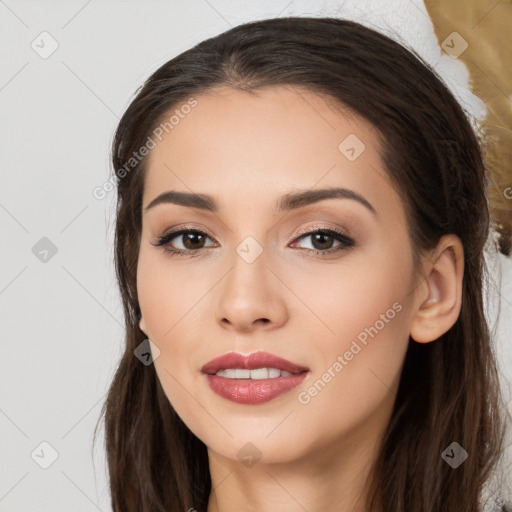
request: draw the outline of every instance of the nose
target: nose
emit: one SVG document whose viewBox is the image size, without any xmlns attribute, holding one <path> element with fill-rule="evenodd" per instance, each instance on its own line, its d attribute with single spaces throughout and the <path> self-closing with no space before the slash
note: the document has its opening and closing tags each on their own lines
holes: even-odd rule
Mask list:
<svg viewBox="0 0 512 512">
<path fill-rule="evenodd" d="M 288 313 L 284 293 L 286 288 L 268 265 L 263 253 L 254 261 L 250 264 L 237 254 L 234 255 L 231 269 L 220 284 L 218 292 L 217 307 L 217 319 L 223 328 L 247 333 L 258 329 L 271 330 L 282 326 L 288 320 Z"/>
</svg>

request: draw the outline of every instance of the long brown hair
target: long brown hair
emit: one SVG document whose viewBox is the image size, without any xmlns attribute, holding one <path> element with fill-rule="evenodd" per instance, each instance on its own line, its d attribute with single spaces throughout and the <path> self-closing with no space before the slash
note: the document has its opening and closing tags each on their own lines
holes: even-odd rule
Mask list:
<svg viewBox="0 0 512 512">
<path fill-rule="evenodd" d="M 226 86 L 251 92 L 263 87 L 285 85 L 306 89 L 328 97 L 373 123 L 383 142 L 382 160 L 405 205 L 415 258 L 434 247 L 444 234 L 455 233 L 463 242 L 465 263 L 461 312 L 454 326 L 437 341 L 423 345 L 410 340 L 394 409 L 369 485 L 368 510 L 403 512 L 478 512 L 481 491 L 502 453 L 505 422 L 500 410 L 501 398 L 489 330 L 485 319 L 482 291 L 485 274 L 484 250 L 491 223 L 485 191 L 488 178 L 479 142 L 464 111 L 438 76 L 421 58 L 389 38 L 354 22 L 331 18 L 288 17 L 247 23 L 204 41 L 164 64 L 147 79 L 119 122 L 112 146 L 112 161 L 117 183 L 117 205 L 115 235 L 115 267 L 125 315 L 126 345 L 101 414 L 105 414 L 105 435 L 112 504 L 114 512 L 206 511 L 211 485 L 206 446 L 181 421 L 166 397 L 152 365 L 143 365 L 133 352 L 147 338 L 139 328 L 140 311 L 137 295 L 136 273 L 141 233 L 141 212 L 146 158 L 133 158 L 172 108 L 216 87 Z M 467 460 L 455 470 L 440 455 L 454 441 L 469 453 Z"/>
</svg>

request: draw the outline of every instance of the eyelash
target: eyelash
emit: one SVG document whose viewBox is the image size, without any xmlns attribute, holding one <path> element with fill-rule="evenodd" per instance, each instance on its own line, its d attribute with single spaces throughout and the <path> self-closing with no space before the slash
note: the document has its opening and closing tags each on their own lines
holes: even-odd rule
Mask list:
<svg viewBox="0 0 512 512">
<path fill-rule="evenodd" d="M 204 248 L 193 250 L 184 250 L 172 248 L 169 244 L 175 238 L 181 235 L 190 233 L 204 235 L 208 238 L 211 238 L 204 232 L 197 229 L 186 227 L 166 234 L 156 240 L 156 243 L 150 243 L 156 247 L 161 247 L 164 251 L 172 256 L 175 255 L 189 257 L 195 257 L 200 255 L 201 251 L 209 251 L 215 247 Z M 323 256 L 341 251 L 347 251 L 355 245 L 354 241 L 339 231 L 332 228 L 319 228 L 311 231 L 299 232 L 294 241 L 313 235 L 320 234 L 331 236 L 342 243 L 338 246 L 324 251 L 313 249 L 303 249 L 310 253 L 314 253 L 318 255 Z"/>
</svg>

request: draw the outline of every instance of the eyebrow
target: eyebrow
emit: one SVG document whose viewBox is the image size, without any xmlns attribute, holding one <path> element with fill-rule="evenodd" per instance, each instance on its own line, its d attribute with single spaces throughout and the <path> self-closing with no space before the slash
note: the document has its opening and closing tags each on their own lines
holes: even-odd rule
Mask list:
<svg viewBox="0 0 512 512">
<path fill-rule="evenodd" d="M 322 200 L 335 198 L 340 199 L 350 199 L 358 202 L 375 215 L 377 215 L 375 208 L 361 195 L 352 190 L 344 188 L 326 188 L 328 189 L 311 190 L 307 190 L 286 194 L 282 196 L 277 205 L 273 210 L 274 214 L 286 211 L 294 210 L 317 202 Z M 161 194 L 154 199 L 144 208 L 144 213 L 159 205 L 168 203 L 215 212 L 219 210 L 216 200 L 210 195 L 198 193 L 191 193 L 171 190 Z"/>
</svg>

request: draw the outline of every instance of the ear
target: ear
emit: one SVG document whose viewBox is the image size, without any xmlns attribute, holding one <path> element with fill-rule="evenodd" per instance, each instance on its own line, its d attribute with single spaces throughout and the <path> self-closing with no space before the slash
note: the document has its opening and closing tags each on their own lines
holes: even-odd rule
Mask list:
<svg viewBox="0 0 512 512">
<path fill-rule="evenodd" d="M 146 326 L 144 318 L 141 315 L 141 318 L 139 322 L 139 327 L 142 332 L 147 335 L 146 330 Z"/>
<path fill-rule="evenodd" d="M 459 238 L 453 233 L 442 237 L 432 255 L 423 264 L 424 280 L 417 290 L 417 298 L 410 328 L 410 335 L 413 340 L 420 343 L 427 343 L 437 339 L 454 325 L 460 313 L 462 298 L 462 286 L 464 267 L 464 255 L 463 246 Z"/>
</svg>

